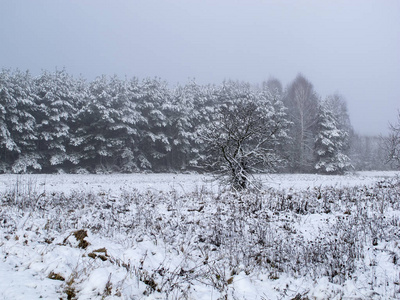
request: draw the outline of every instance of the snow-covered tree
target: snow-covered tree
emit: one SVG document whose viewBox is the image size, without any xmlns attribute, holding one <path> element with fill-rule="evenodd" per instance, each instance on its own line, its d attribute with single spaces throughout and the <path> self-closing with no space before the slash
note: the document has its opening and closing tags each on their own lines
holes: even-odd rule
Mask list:
<svg viewBox="0 0 400 300">
<path fill-rule="evenodd" d="M 148 169 L 159 170 L 166 167 L 165 160 L 167 155 L 171 150 L 170 141 L 166 133 L 169 121 L 165 111 L 171 107 L 170 93 L 166 83 L 158 79 L 153 79 L 147 78 L 142 81 L 140 85 L 140 93 L 137 99 L 137 106 L 143 121 L 138 124 L 139 136 L 140 167 L 143 169 Z"/>
<path fill-rule="evenodd" d="M 75 79 L 64 70 L 51 73 L 45 72 L 33 79 L 28 72 L 1 70 L 0 75 L 0 172 L 47 172 L 59 169 L 73 171 L 82 168 L 93 172 L 104 171 L 132 172 L 141 170 L 164 171 L 185 169 L 189 167 L 196 168 L 208 161 L 210 168 L 221 171 L 229 165 L 235 166 L 229 170 L 234 174 L 236 188 L 247 186 L 252 172 L 263 171 L 276 167 L 282 158 L 288 158 L 292 171 L 310 171 L 314 169 L 315 156 L 317 152 L 313 151 L 317 133 L 321 134 L 322 122 L 317 119 L 319 100 L 310 82 L 300 74 L 283 93 L 280 81 L 272 78 L 258 86 L 228 82 L 219 87 L 211 85 L 198 85 L 193 81 L 170 90 L 167 83 L 157 79 L 131 80 L 102 76 L 88 83 L 83 78 Z M 340 153 L 346 155 L 352 131 L 345 103 L 341 96 L 334 95 L 326 99 L 337 128 L 346 139 L 341 141 Z M 291 141 L 289 145 L 281 143 L 285 139 L 283 133 L 288 133 Z M 248 128 L 250 135 L 240 137 Z M 220 155 L 224 145 L 227 156 Z M 288 132 L 288 123 L 293 124 Z M 380 160 L 374 156 L 373 161 Z"/>
<path fill-rule="evenodd" d="M 181 169 L 186 169 L 187 162 L 192 151 L 194 126 L 192 116 L 193 118 L 193 104 L 194 106 L 192 95 L 186 86 L 177 86 L 171 93 L 170 101 L 162 106 L 167 117 L 168 122 L 167 123 L 166 134 L 168 138 L 171 149 L 170 150 L 166 157 L 166 163 L 168 169 L 176 168 Z"/>
<path fill-rule="evenodd" d="M 72 153 L 67 152 L 67 147 L 72 133 L 70 129 L 71 122 L 76 110 L 76 99 L 74 79 L 63 70 L 53 73 L 43 72 L 39 77 L 35 78 L 34 83 L 35 99 L 38 109 L 35 114 L 35 118 L 37 123 L 38 135 L 38 150 L 42 155 L 43 165 L 47 166 L 47 170 L 52 170 L 52 166 L 61 166 L 67 161 L 77 164 L 78 160 Z"/>
<path fill-rule="evenodd" d="M 0 134 L 1 136 L 0 147 L 2 162 L 0 168 L 2 172 L 10 170 L 15 173 L 22 173 L 34 170 L 40 170 L 42 167 L 40 163 L 40 154 L 36 152 L 37 131 L 34 113 L 37 109 L 32 92 L 32 79 L 30 73 L 26 72 L 3 70 L 0 74 Z"/>
<path fill-rule="evenodd" d="M 199 135 L 207 147 L 207 153 L 205 160 L 210 168 L 229 178 L 229 183 L 234 189 L 241 190 L 246 188 L 253 183 L 252 174 L 258 172 L 273 171 L 278 164 L 282 163 L 282 158 L 276 149 L 287 137 L 287 128 L 288 122 L 285 118 L 284 106 L 281 101 L 272 98 L 268 93 L 252 91 L 249 85 L 233 82 L 226 82 L 218 92 L 218 100 L 214 108 L 213 119 L 207 124 L 200 125 Z"/>
<path fill-rule="evenodd" d="M 9 70 L 5 70 L 3 69 L 0 73 L 0 172 L 6 172 L 10 165 L 14 155 L 20 152 L 19 148 L 16 143 L 10 131 L 10 125 L 11 118 L 10 111 L 12 107 L 16 107 L 16 102 L 12 95 L 11 85 L 10 78 L 11 75 Z"/>
<path fill-rule="evenodd" d="M 197 126 L 201 124 L 207 124 L 210 120 L 210 112 L 209 108 L 214 102 L 211 95 L 211 89 L 207 86 L 201 86 L 190 80 L 186 85 L 176 87 L 171 94 L 171 101 L 169 109 L 165 109 L 169 122 L 168 121 L 167 135 L 171 146 L 171 150 L 167 156 L 168 160 L 168 166 L 172 166 L 181 170 L 188 168 L 198 167 L 198 163 L 199 155 L 204 149 L 203 145 L 198 142 L 196 131 Z"/>
<path fill-rule="evenodd" d="M 119 116 L 115 121 L 114 129 L 122 143 L 118 153 L 118 160 L 117 164 L 122 172 L 133 172 L 141 170 L 141 165 L 140 159 L 141 155 L 139 142 L 140 140 L 140 133 L 138 127 L 147 121 L 142 117 L 137 99 L 141 97 L 140 83 L 137 78 L 132 78 L 131 80 L 119 81 L 119 84 L 114 89 L 116 88 L 115 92 L 116 97 L 115 102 L 115 106 L 119 111 Z"/>
<path fill-rule="evenodd" d="M 384 145 L 384 149 L 387 154 L 387 162 L 393 164 L 396 168 L 400 169 L 400 111 L 398 112 L 397 123 L 395 124 L 389 124 L 390 131 L 389 135 L 385 138 L 383 139 Z"/>
<path fill-rule="evenodd" d="M 348 134 L 345 130 L 339 128 L 339 125 L 329 104 L 330 103 L 326 101 L 321 104 L 319 108 L 317 128 L 317 134 L 314 147 L 315 166 L 315 170 L 320 173 L 329 174 L 342 174 L 351 167 L 350 159 L 344 152 L 345 147 Z"/>
<path fill-rule="evenodd" d="M 126 80 L 121 80 L 115 76 L 108 80 L 106 76 L 96 78 L 97 79 L 90 83 L 84 105 L 79 110 L 76 116 L 76 121 L 79 125 L 75 135 L 71 142 L 77 151 L 81 151 L 82 154 L 80 158 L 84 164 L 88 166 L 91 171 L 103 172 L 108 171 L 120 171 L 129 172 L 137 170 L 133 161 L 134 144 L 137 137 L 137 132 L 136 125 L 138 121 L 138 114 L 135 104 L 132 99 L 134 90 L 133 86 Z"/>
</svg>

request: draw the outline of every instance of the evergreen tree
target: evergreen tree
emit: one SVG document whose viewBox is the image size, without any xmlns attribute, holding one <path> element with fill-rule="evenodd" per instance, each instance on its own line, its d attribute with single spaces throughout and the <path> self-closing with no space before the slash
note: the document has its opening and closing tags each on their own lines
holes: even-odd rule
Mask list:
<svg viewBox="0 0 400 300">
<path fill-rule="evenodd" d="M 0 127 L 2 138 L 0 143 L 1 151 L 1 155 L 4 160 L 1 167 L 3 172 L 9 170 L 15 173 L 22 173 L 34 170 L 41 170 L 40 155 L 37 151 L 37 147 L 36 142 L 38 138 L 36 122 L 34 115 L 38 108 L 35 103 L 32 91 L 32 79 L 29 72 L 24 73 L 19 71 L 11 72 L 7 70 L 3 70 L 1 74 L 0 107 L 1 112 L 0 123 Z"/>
<path fill-rule="evenodd" d="M 200 124 L 209 121 L 209 114 L 204 113 L 205 94 L 204 89 L 193 81 L 192 81 L 184 86 L 179 86 L 173 91 L 169 108 L 166 112 L 169 122 L 168 121 L 167 135 L 171 146 L 171 150 L 168 155 L 168 166 L 179 170 L 185 170 L 196 165 L 196 159 L 200 151 L 200 145 L 196 142 L 197 138 L 195 132 L 196 127 Z M 204 117 L 208 118 L 205 122 Z"/>
<path fill-rule="evenodd" d="M 15 158 L 20 152 L 19 148 L 10 131 L 11 123 L 14 117 L 11 115 L 11 111 L 17 106 L 17 103 L 13 96 L 13 91 L 11 85 L 11 81 L 10 77 L 11 75 L 10 70 L 3 70 L 0 74 L 0 173 L 7 172 Z"/>
<path fill-rule="evenodd" d="M 140 87 L 137 79 L 133 78 L 131 81 L 125 80 L 118 80 L 115 77 L 110 81 L 112 98 L 111 101 L 111 106 L 115 111 L 113 122 L 110 127 L 116 146 L 113 151 L 115 160 L 114 162 L 120 172 L 131 172 L 140 170 L 138 157 L 140 156 L 139 141 L 140 140 L 138 127 L 145 121 L 141 114 L 137 100 L 140 95 Z"/>
<path fill-rule="evenodd" d="M 309 171 L 316 170 L 327 173 L 341 172 L 348 167 L 347 154 L 355 160 L 357 168 L 366 169 L 385 168 L 382 164 L 383 151 L 375 138 L 359 137 L 352 130 L 345 101 L 338 93 L 327 98 L 322 110 L 318 111 L 319 101 L 311 83 L 299 74 L 283 93 L 280 81 L 272 78 L 257 88 L 248 84 L 226 82 L 220 87 L 209 85 L 198 85 L 194 82 L 171 89 L 160 79 L 129 80 L 103 76 L 88 83 L 82 78 L 75 80 L 63 70 L 54 73 L 44 72 L 34 80 L 28 72 L 1 70 L 0 75 L 0 172 L 51 172 L 57 169 L 73 172 L 82 167 L 92 172 L 116 171 L 121 172 L 133 172 L 143 170 L 161 171 L 180 170 L 198 167 L 210 158 L 210 144 L 204 142 L 204 135 L 200 137 L 198 128 L 213 128 L 216 145 L 223 141 L 225 136 L 217 125 L 224 117 L 226 122 L 222 124 L 242 132 L 247 121 L 254 117 L 259 118 L 260 110 L 264 109 L 265 114 L 289 134 L 290 144 L 284 143 L 287 139 L 272 137 L 269 153 L 278 154 L 279 159 L 288 158 L 291 171 Z M 261 163 L 246 170 L 249 174 L 257 169 L 264 170 L 269 169 Z M 260 117 L 259 121 L 269 128 L 266 121 Z M 255 139 L 245 146 L 255 146 Z M 214 165 L 211 158 L 210 165 L 215 169 L 221 168 Z M 243 119 L 243 125 L 239 123 L 238 115 Z M 286 109 L 282 105 L 282 93 Z M 330 149 L 332 143 L 336 148 Z M 287 130 L 289 123 L 293 125 Z"/>
<path fill-rule="evenodd" d="M 316 162 L 315 163 L 315 170 L 320 173 L 329 174 L 342 174 L 351 167 L 350 160 L 347 155 L 344 154 L 343 150 L 346 146 L 347 132 L 339 128 L 338 123 L 334 116 L 334 114 L 326 101 L 320 105 L 319 110 L 317 128 L 318 132 L 316 137 L 314 154 Z"/>
<path fill-rule="evenodd" d="M 138 124 L 139 136 L 139 146 L 140 158 L 139 156 L 140 166 L 142 169 L 165 170 L 166 166 L 165 160 L 167 155 L 171 150 L 171 145 L 166 133 L 167 128 L 169 121 L 165 111 L 170 107 L 170 94 L 166 84 L 158 79 L 148 79 L 143 80 L 140 86 L 140 94 L 137 100 L 137 106 L 143 121 Z"/>
<path fill-rule="evenodd" d="M 125 129 L 121 122 L 124 111 L 124 100 L 126 95 L 122 92 L 123 85 L 116 76 L 109 81 L 105 75 L 97 78 L 89 84 L 86 98 L 83 105 L 79 110 L 76 116 L 76 122 L 81 125 L 77 129 L 74 137 L 72 143 L 76 150 L 81 152 L 80 160 L 90 171 L 101 172 L 117 171 L 114 169 L 117 165 L 124 145 L 121 136 Z"/>
<path fill-rule="evenodd" d="M 70 125 L 76 109 L 74 94 L 75 86 L 73 78 L 66 73 L 65 70 L 57 71 L 53 74 L 44 71 L 39 77 L 34 80 L 35 99 L 38 109 L 35 114 L 35 118 L 37 123 L 38 137 L 38 150 L 41 154 L 43 167 L 46 167 L 45 171 L 49 171 L 53 170 L 53 166 L 61 166 L 67 161 L 77 163 L 76 157 L 67 152 L 67 147 L 72 133 L 70 129 Z"/>
<path fill-rule="evenodd" d="M 220 91 L 221 87 L 217 87 L 212 85 L 199 86 L 201 85 L 189 84 L 190 93 L 193 98 L 193 111 L 192 120 L 194 127 L 193 142 L 191 152 L 191 157 L 188 163 L 192 167 L 201 169 L 207 155 L 207 149 L 208 145 L 204 143 L 202 138 L 199 134 L 199 128 L 203 125 L 212 123 L 214 119 L 217 107 L 220 102 Z"/>
<path fill-rule="evenodd" d="M 71 172 L 76 172 L 81 169 L 85 169 L 87 167 L 85 164 L 85 159 L 86 155 L 84 149 L 84 141 L 83 143 L 81 128 L 82 130 L 82 124 L 81 119 L 84 108 L 88 105 L 89 93 L 89 88 L 88 84 L 84 78 L 80 77 L 80 78 L 74 80 L 73 91 L 71 97 L 71 103 L 73 103 L 73 112 L 69 120 L 69 135 L 68 142 L 66 146 L 66 153 L 68 157 L 64 162 L 62 166 L 66 171 Z"/>
</svg>

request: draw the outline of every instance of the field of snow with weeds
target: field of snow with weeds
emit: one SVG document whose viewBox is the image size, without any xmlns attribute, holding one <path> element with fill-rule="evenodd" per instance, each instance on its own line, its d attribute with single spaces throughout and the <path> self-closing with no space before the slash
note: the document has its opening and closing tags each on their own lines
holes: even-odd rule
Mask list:
<svg viewBox="0 0 400 300">
<path fill-rule="evenodd" d="M 210 176 L 187 174 L 73 175 L 0 175 L 0 246 L 1 252 L 0 275 L 0 299 L 261 299 L 400 299 L 400 180 L 397 172 L 364 172 L 345 176 L 293 175 L 261 175 L 257 178 L 263 183 L 262 191 L 233 192 L 218 185 Z"/>
</svg>

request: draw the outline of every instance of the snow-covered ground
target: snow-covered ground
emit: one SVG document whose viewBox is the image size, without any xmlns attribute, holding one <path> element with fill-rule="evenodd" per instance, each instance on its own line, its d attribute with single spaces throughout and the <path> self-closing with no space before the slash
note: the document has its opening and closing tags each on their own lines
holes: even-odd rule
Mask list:
<svg viewBox="0 0 400 300">
<path fill-rule="evenodd" d="M 66 174 L 60 175 L 46 174 L 24 175 L 6 174 L 0 175 L 0 192 L 17 188 L 27 191 L 44 192 L 61 192 L 65 193 L 85 191 L 98 192 L 110 192 L 117 195 L 124 191 L 135 189 L 143 192 L 148 190 L 155 191 L 169 191 L 174 190 L 179 193 L 187 193 L 204 188 L 211 190 L 218 191 L 219 185 L 211 176 L 196 174 L 169 174 L 139 173 L 137 174 L 90 175 L 76 174 Z M 256 177 L 262 182 L 264 187 L 305 189 L 306 188 L 320 186 L 343 186 L 368 185 L 380 180 L 400 175 L 400 172 L 392 171 L 376 171 L 372 172 L 361 172 L 353 173 L 343 176 L 322 175 L 310 174 L 278 174 L 260 175 Z"/>
<path fill-rule="evenodd" d="M 215 181 L 204 175 L 181 174 L 77 175 L 0 175 L 0 256 L 0 299 L 220 299 L 351 299 L 400 299 L 400 187 L 396 172 L 364 172 L 345 176 L 295 175 L 261 175 L 260 179 L 264 185 L 264 192 L 239 194 L 221 189 Z"/>
</svg>

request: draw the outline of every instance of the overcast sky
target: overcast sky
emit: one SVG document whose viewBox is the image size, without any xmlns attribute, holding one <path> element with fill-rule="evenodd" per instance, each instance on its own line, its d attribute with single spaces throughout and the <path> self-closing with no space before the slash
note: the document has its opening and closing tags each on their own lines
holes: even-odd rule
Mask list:
<svg viewBox="0 0 400 300">
<path fill-rule="evenodd" d="M 92 0 L 0 0 L 0 68 L 10 68 L 29 69 L 33 75 L 39 75 L 42 69 L 50 71 L 63 68 L 69 73 L 77 76 L 81 74 L 89 80 L 101 74 L 134 77 L 160 77 L 170 83 L 186 83 L 189 78 L 195 78 L 198 83 L 220 83 L 225 79 L 242 80 L 257 84 L 272 76 L 280 79 L 285 87 L 300 72 L 309 79 L 322 99 L 331 93 L 339 92 L 346 98 L 352 122 L 356 131 L 363 134 L 387 133 L 388 121 L 394 122 L 400 106 L 400 0 L 291 1 L 279 0 L 175 0 L 110 1 Z"/>
</svg>

